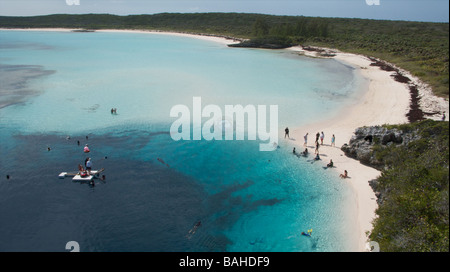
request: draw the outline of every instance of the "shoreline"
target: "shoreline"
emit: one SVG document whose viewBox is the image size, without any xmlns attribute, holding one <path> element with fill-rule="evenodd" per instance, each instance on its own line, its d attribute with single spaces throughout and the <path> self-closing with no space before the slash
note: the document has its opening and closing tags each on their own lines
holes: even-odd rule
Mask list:
<svg viewBox="0 0 450 272">
<path fill-rule="evenodd" d="M 63 32 L 86 33 L 104 32 L 105 33 L 133 33 L 152 34 L 169 35 L 183 37 L 187 37 L 199 39 L 216 42 L 224 45 L 235 44 L 239 43 L 244 40 L 233 37 L 230 37 L 217 35 L 197 33 L 194 34 L 190 33 L 176 32 L 153 30 L 124 29 L 102 29 L 91 31 L 83 31 L 83 29 L 61 28 L 0 28 L 0 30 L 23 31 L 42 31 Z"/>
<path fill-rule="evenodd" d="M 316 51 L 305 50 L 298 46 L 287 49 L 309 57 L 322 57 L 334 59 L 344 64 L 354 67 L 359 74 L 368 81 L 367 90 L 350 106 L 342 110 L 333 118 L 293 129 L 291 134 L 294 139 L 302 139 L 293 145 L 298 146 L 298 150 L 303 151 L 303 137 L 308 132 L 308 148 L 314 149 L 315 133 L 324 131 L 324 144 L 319 147 L 319 154 L 326 155 L 326 159 L 321 159 L 324 166 L 332 159 L 335 167 L 333 169 L 337 176 L 347 170 L 350 178 L 341 180 L 350 183 L 357 197 L 355 205 L 357 209 L 357 219 L 359 231 L 359 251 L 367 251 L 368 235 L 373 228 L 372 223 L 376 216 L 375 212 L 378 206 L 376 196 L 368 182 L 382 174 L 378 170 L 362 164 L 356 160 L 348 157 L 339 148 L 349 141 L 358 127 L 391 124 L 409 123 L 408 115 L 411 109 L 410 81 L 417 87 L 421 100 L 420 107 L 422 111 L 437 113 L 433 115 L 428 115 L 430 119 L 439 120 L 443 110 L 448 113 L 448 102 L 433 95 L 429 87 L 418 79 L 413 77 L 406 71 L 399 69 L 395 71 L 382 70 L 378 65 L 373 65 L 375 59 L 360 55 L 341 52 L 337 50 L 325 48 L 320 48 Z M 400 82 L 393 78 L 398 71 L 400 75 L 409 78 L 408 82 Z M 336 138 L 335 147 L 331 147 L 331 137 L 334 133 Z M 382 63 L 395 67 L 387 62 Z"/>
<path fill-rule="evenodd" d="M 298 45 L 287 49 L 293 52 L 310 57 L 331 58 L 355 68 L 355 72 L 359 74 L 368 81 L 367 87 L 361 93 L 356 102 L 339 112 L 335 117 L 301 127 L 291 129 L 291 137 L 299 140 L 293 143 L 299 151 L 303 151 L 303 137 L 308 131 L 308 148 L 314 150 L 314 138 L 316 133 L 324 132 L 325 136 L 324 145 L 320 147 L 320 155 L 324 154 L 322 162 L 325 166 L 332 158 L 335 166 L 332 170 L 338 175 L 347 169 L 350 178 L 341 181 L 349 182 L 356 195 L 355 204 L 357 212 L 358 245 L 358 251 L 366 251 L 367 236 L 366 232 L 372 231 L 372 222 L 375 217 L 375 211 L 378 207 L 375 194 L 367 181 L 377 178 L 381 172 L 373 168 L 363 165 L 358 161 L 348 157 L 339 148 L 350 140 L 356 128 L 366 126 L 408 123 L 407 115 L 411 107 L 411 96 L 408 84 L 396 81 L 392 76 L 395 72 L 383 70 L 378 66 L 372 65 L 375 61 L 365 56 L 341 52 L 333 49 L 321 48 L 314 48 L 326 53 L 318 54 L 318 51 L 306 50 Z M 433 95 L 430 88 L 424 84 L 418 79 L 413 77 L 406 71 L 400 69 L 401 74 L 409 78 L 418 87 L 421 108 L 429 112 L 448 111 L 448 102 Z M 126 29 L 122 30 L 102 29 L 94 32 L 114 32 L 156 34 L 195 38 L 219 43 L 225 46 L 231 44 L 242 41 L 231 37 L 226 37 L 203 34 L 196 34 L 151 30 L 140 30 Z M 72 32 L 80 29 L 51 28 L 9 29 L 3 28 L 0 30 Z M 336 147 L 331 147 L 330 142 L 332 133 L 336 136 Z M 434 115 L 428 118 L 439 120 L 440 116 Z"/>
</svg>

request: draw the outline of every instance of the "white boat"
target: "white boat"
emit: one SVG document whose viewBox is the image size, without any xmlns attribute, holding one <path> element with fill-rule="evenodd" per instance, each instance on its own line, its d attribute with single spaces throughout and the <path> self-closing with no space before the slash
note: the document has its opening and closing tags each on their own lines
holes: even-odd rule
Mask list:
<svg viewBox="0 0 450 272">
<path fill-rule="evenodd" d="M 92 170 L 90 171 L 90 175 L 83 175 L 79 172 L 75 173 L 62 172 L 57 176 L 61 179 L 63 179 L 66 177 L 73 177 L 72 180 L 75 181 L 90 181 L 95 178 L 99 178 L 100 177 L 100 173 L 104 171 L 104 168 L 103 168 L 99 170 Z"/>
</svg>

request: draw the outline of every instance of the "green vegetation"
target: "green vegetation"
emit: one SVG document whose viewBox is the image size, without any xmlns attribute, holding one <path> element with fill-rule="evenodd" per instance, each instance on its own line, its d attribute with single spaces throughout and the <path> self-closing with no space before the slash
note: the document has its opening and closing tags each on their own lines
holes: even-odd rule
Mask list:
<svg viewBox="0 0 450 272">
<path fill-rule="evenodd" d="M 173 13 L 162 13 L 153 15 L 138 15 L 120 16 L 105 14 L 65 15 L 53 15 L 29 17 L 6 17 L 0 16 L 0 27 L 15 28 L 48 28 L 52 27 L 98 29 L 133 29 L 186 32 L 226 36 L 252 40 L 243 46 L 274 48 L 281 48 L 296 44 L 335 48 L 343 51 L 368 55 L 388 61 L 410 72 L 432 86 L 433 90 L 437 95 L 448 98 L 449 94 L 449 23 L 435 23 L 334 18 L 318 18 L 298 16 L 277 16 L 258 14 L 224 13 L 191 13 L 187 14 Z"/>
<path fill-rule="evenodd" d="M 383 170 L 375 188 L 380 194 L 380 205 L 376 212 L 378 216 L 374 223 L 374 229 L 370 235 L 370 239 L 379 243 L 382 251 L 419 252 L 449 252 L 449 128 L 449 122 L 427 120 L 411 124 L 388 126 L 388 128 L 397 128 L 407 133 L 412 132 L 418 136 L 416 140 L 409 142 L 407 146 L 401 145 L 376 146 L 377 158 L 385 163 L 387 170 Z"/>
<path fill-rule="evenodd" d="M 296 44 L 335 48 L 343 51 L 362 54 L 382 59 L 409 71 L 431 85 L 435 94 L 448 98 L 449 94 L 449 23 L 434 23 L 333 18 L 316 18 L 297 16 L 276 16 L 257 14 L 219 13 L 173 14 L 119 16 L 104 14 L 70 15 L 54 15 L 30 17 L 0 17 L 0 28 L 47 28 L 124 29 L 159 30 L 226 36 L 249 40 L 240 46 L 272 48 L 282 48 Z M 411 124 L 395 126 L 404 131 L 416 131 L 421 137 L 407 145 L 375 147 L 377 160 L 382 161 L 387 167 L 378 181 L 377 191 L 382 192 L 382 202 L 377 211 L 378 218 L 374 223 L 374 229 L 370 236 L 371 240 L 379 242 L 383 251 L 449 251 L 449 179 L 448 122 L 435 122 L 430 120 Z"/>
</svg>

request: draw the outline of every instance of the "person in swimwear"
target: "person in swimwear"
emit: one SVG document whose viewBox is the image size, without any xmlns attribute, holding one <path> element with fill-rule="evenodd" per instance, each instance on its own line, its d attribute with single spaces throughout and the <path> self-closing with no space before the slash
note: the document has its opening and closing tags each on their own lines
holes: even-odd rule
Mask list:
<svg viewBox="0 0 450 272">
<path fill-rule="evenodd" d="M 327 165 L 327 167 L 333 167 L 333 163 L 334 164 L 332 160 L 330 158 L 330 161 Z"/>
<path fill-rule="evenodd" d="M 90 158 L 88 158 L 86 162 L 86 170 L 89 175 L 91 175 L 92 163 Z"/>
<path fill-rule="evenodd" d="M 348 176 L 348 174 L 347 170 L 344 170 L 344 174 L 340 174 L 340 177 L 343 178 L 347 178 Z"/>
</svg>

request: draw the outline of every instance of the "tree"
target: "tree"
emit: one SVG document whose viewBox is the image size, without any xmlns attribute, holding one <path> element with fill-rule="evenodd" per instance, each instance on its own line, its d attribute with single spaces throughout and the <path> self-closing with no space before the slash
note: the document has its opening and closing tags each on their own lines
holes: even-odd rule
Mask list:
<svg viewBox="0 0 450 272">
<path fill-rule="evenodd" d="M 269 26 L 267 22 L 263 19 L 261 18 L 257 18 L 253 26 L 253 32 L 254 36 L 258 37 L 262 37 L 268 35 L 269 31 Z"/>
</svg>

